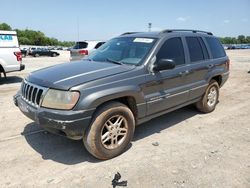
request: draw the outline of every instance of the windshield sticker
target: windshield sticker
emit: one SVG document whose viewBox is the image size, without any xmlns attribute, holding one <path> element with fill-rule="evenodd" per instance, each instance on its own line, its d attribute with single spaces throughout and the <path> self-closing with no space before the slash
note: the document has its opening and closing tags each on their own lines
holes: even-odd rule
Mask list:
<svg viewBox="0 0 250 188">
<path fill-rule="evenodd" d="M 152 43 L 153 41 L 153 39 L 147 38 L 135 38 L 133 42 L 147 43 Z"/>
</svg>

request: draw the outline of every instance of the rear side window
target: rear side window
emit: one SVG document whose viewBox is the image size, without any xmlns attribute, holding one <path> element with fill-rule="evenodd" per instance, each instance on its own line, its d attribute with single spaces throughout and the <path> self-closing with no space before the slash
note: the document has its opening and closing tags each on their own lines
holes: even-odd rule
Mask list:
<svg viewBox="0 0 250 188">
<path fill-rule="evenodd" d="M 172 59 L 174 61 L 176 65 L 180 65 L 185 63 L 185 59 L 183 46 L 181 38 L 177 37 L 169 39 L 164 43 L 156 56 L 158 60 L 161 59 Z"/>
<path fill-rule="evenodd" d="M 216 38 L 206 37 L 206 40 L 211 51 L 213 58 L 218 58 L 226 56 L 224 49 L 221 44 L 219 40 Z"/>
<path fill-rule="evenodd" d="M 88 47 L 88 43 L 86 42 L 77 42 L 73 48 L 74 49 L 80 49 L 87 48 Z"/>
<path fill-rule="evenodd" d="M 99 44 L 98 42 L 94 48 L 96 49 L 100 47 L 100 46 L 104 44 L 104 42 L 99 42 Z"/>
<path fill-rule="evenodd" d="M 203 52 L 202 47 L 198 38 L 199 37 L 186 37 L 186 39 L 189 51 L 190 57 L 191 62 L 195 62 L 200 61 L 205 59 Z"/>
</svg>

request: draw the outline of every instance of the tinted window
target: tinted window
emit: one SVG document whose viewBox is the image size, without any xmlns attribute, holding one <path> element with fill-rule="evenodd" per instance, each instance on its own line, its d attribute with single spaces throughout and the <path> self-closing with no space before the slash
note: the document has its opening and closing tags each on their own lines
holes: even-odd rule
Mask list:
<svg viewBox="0 0 250 188">
<path fill-rule="evenodd" d="M 206 40 L 211 51 L 213 58 L 218 58 L 226 56 L 224 49 L 221 44 L 219 40 L 216 38 L 206 37 Z"/>
<path fill-rule="evenodd" d="M 80 49 L 87 48 L 88 44 L 87 42 L 77 42 L 73 48 L 74 49 Z"/>
<path fill-rule="evenodd" d="M 199 36 L 199 41 L 202 47 L 204 57 L 206 58 L 204 59 L 209 59 L 208 51 L 206 46 L 202 38 L 200 37 Z"/>
<path fill-rule="evenodd" d="M 184 54 L 183 45 L 181 39 L 182 38 L 177 37 L 176 38 L 172 38 L 168 40 L 163 44 L 156 57 L 157 57 L 158 61 L 160 59 L 172 59 L 175 63 L 176 65 L 180 65 L 185 63 L 185 58 Z"/>
<path fill-rule="evenodd" d="M 200 61 L 205 59 L 203 54 L 202 47 L 200 43 L 198 38 L 196 37 L 186 37 L 186 39 L 189 51 L 191 63 L 192 62 Z"/>
<path fill-rule="evenodd" d="M 99 48 L 103 43 L 104 45 L 104 42 L 100 42 L 96 44 L 95 49 Z"/>
</svg>

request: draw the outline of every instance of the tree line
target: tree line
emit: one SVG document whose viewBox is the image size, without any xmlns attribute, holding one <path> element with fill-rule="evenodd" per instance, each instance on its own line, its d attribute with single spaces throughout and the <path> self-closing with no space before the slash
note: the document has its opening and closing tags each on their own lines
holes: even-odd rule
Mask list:
<svg viewBox="0 0 250 188">
<path fill-rule="evenodd" d="M 220 40 L 223 44 L 250 44 L 250 36 L 239 35 L 236 39 L 236 37 L 221 37 Z"/>
<path fill-rule="evenodd" d="M 17 32 L 19 43 L 22 45 L 28 45 L 47 46 L 64 46 L 66 47 L 73 46 L 75 42 L 69 41 L 59 41 L 58 39 L 54 38 L 47 37 L 44 33 L 40 31 L 36 31 L 28 29 L 23 30 L 17 29 L 12 29 L 12 27 L 6 23 L 0 23 L 0 30 L 10 30 L 8 31 L 14 30 Z"/>
<path fill-rule="evenodd" d="M 17 29 L 13 29 L 18 32 L 17 33 L 19 39 L 19 43 L 22 45 L 29 45 L 48 46 L 68 46 L 66 47 L 73 46 L 74 44 L 74 42 L 70 41 L 59 41 L 58 39 L 54 38 L 47 37 L 44 33 L 40 31 L 36 31 L 27 29 L 23 30 Z M 220 37 L 220 41 L 224 44 L 250 44 L 250 36 L 239 35 L 238 37 Z M 0 30 L 12 30 L 11 26 L 5 23 L 1 23 L 3 24 L 0 24 Z"/>
</svg>

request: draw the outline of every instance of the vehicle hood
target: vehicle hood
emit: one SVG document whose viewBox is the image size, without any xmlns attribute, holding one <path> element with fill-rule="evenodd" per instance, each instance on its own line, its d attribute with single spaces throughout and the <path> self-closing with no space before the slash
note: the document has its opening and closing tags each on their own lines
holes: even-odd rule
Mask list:
<svg viewBox="0 0 250 188">
<path fill-rule="evenodd" d="M 27 77 L 27 81 L 40 86 L 57 89 L 68 90 L 72 87 L 78 85 L 91 81 L 103 78 L 104 77 L 110 76 L 128 71 L 134 68 L 134 66 L 113 64 L 108 62 L 102 62 L 88 61 L 84 60 L 84 61 L 65 63 L 58 65 L 46 68 L 33 72 Z"/>
</svg>

